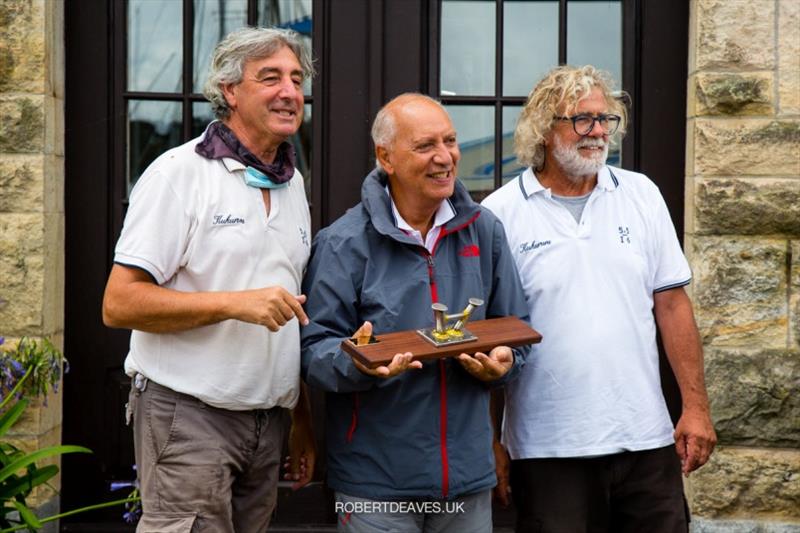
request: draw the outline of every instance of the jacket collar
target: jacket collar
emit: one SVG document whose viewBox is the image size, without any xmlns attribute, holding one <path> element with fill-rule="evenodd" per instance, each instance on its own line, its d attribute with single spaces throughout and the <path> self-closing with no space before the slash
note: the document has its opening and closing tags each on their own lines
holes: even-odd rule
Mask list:
<svg viewBox="0 0 800 533">
<path fill-rule="evenodd" d="M 397 228 L 391 207 L 391 199 L 386 193 L 385 188 L 388 182 L 388 176 L 383 170 L 374 169 L 364 180 L 361 191 L 362 203 L 369 216 L 374 227 L 380 233 L 400 241 L 412 244 L 418 244 L 415 240 Z M 460 181 L 456 179 L 454 192 L 448 200 L 456 215 L 443 226 L 443 235 L 467 225 L 475 219 L 480 210 L 479 205 L 473 201 L 466 189 Z"/>
</svg>

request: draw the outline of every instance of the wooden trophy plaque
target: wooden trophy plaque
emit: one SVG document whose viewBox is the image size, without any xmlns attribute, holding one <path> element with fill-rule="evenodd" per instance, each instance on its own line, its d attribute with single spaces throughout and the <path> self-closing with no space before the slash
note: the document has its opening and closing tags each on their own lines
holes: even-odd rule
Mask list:
<svg viewBox="0 0 800 533">
<path fill-rule="evenodd" d="M 469 322 L 469 329 L 462 329 L 459 338 L 442 339 L 438 342 L 430 336 L 433 328 L 418 330 L 410 330 L 374 336 L 368 344 L 357 345 L 355 339 L 345 339 L 341 345 L 343 350 L 360 361 L 364 365 L 371 368 L 389 364 L 397 353 L 412 352 L 414 360 L 427 360 L 458 355 L 462 353 L 473 354 L 477 352 L 487 353 L 496 346 L 505 346 L 514 347 L 541 342 L 542 335 L 517 317 L 510 316 Z"/>
</svg>

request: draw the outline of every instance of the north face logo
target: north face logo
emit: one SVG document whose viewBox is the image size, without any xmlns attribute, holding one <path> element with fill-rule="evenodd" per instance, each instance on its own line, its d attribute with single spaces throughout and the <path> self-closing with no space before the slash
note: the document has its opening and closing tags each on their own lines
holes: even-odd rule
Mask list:
<svg viewBox="0 0 800 533">
<path fill-rule="evenodd" d="M 473 244 L 465 246 L 459 253 L 460 256 L 465 257 L 476 257 L 480 256 L 480 251 L 478 246 Z"/>
</svg>

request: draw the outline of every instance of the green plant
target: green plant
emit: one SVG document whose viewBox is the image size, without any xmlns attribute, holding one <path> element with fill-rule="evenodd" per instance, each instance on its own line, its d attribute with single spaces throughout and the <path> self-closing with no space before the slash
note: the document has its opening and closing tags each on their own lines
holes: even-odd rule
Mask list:
<svg viewBox="0 0 800 533">
<path fill-rule="evenodd" d="M 16 345 L 0 348 L 0 506 L 0 533 L 4 533 L 26 529 L 35 532 L 48 522 L 77 513 L 105 507 L 129 503 L 139 499 L 130 497 L 87 507 L 39 519 L 29 507 L 26 500 L 37 486 L 47 484 L 60 471 L 57 465 L 37 466 L 37 462 L 48 457 L 69 453 L 92 453 L 89 449 L 80 446 L 68 445 L 51 446 L 26 453 L 7 441 L 6 434 L 21 417 L 30 402 L 29 398 L 45 398 L 51 386 L 56 392 L 66 360 L 47 338 L 39 342 L 24 337 Z M 4 339 L 0 336 L 0 345 L 4 345 Z"/>
</svg>

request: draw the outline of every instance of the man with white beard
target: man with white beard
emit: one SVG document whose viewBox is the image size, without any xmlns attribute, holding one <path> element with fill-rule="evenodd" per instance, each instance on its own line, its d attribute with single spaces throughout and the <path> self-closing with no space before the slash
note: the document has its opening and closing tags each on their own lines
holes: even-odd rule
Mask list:
<svg viewBox="0 0 800 533">
<path fill-rule="evenodd" d="M 544 341 L 533 348 L 519 379 L 506 387 L 502 442 L 495 443 L 498 480 L 497 497 L 507 504 L 509 487 L 518 512 L 517 532 L 637 531 L 686 532 L 689 518 L 682 488 L 681 472 L 686 475 L 706 463 L 716 442 L 705 391 L 702 348 L 690 301 L 683 287 L 691 281 L 691 274 L 660 191 L 646 176 L 606 165 L 610 136 L 625 133 L 626 108 L 614 95 L 607 77 L 591 66 L 554 68 L 533 90 L 521 114 L 515 134 L 516 156 L 528 168 L 517 178 L 485 199 L 483 203 L 503 221 L 529 306 L 531 323 L 543 334 Z M 682 414 L 674 429 L 660 388 L 656 327 L 660 334 L 682 395 Z"/>
</svg>

